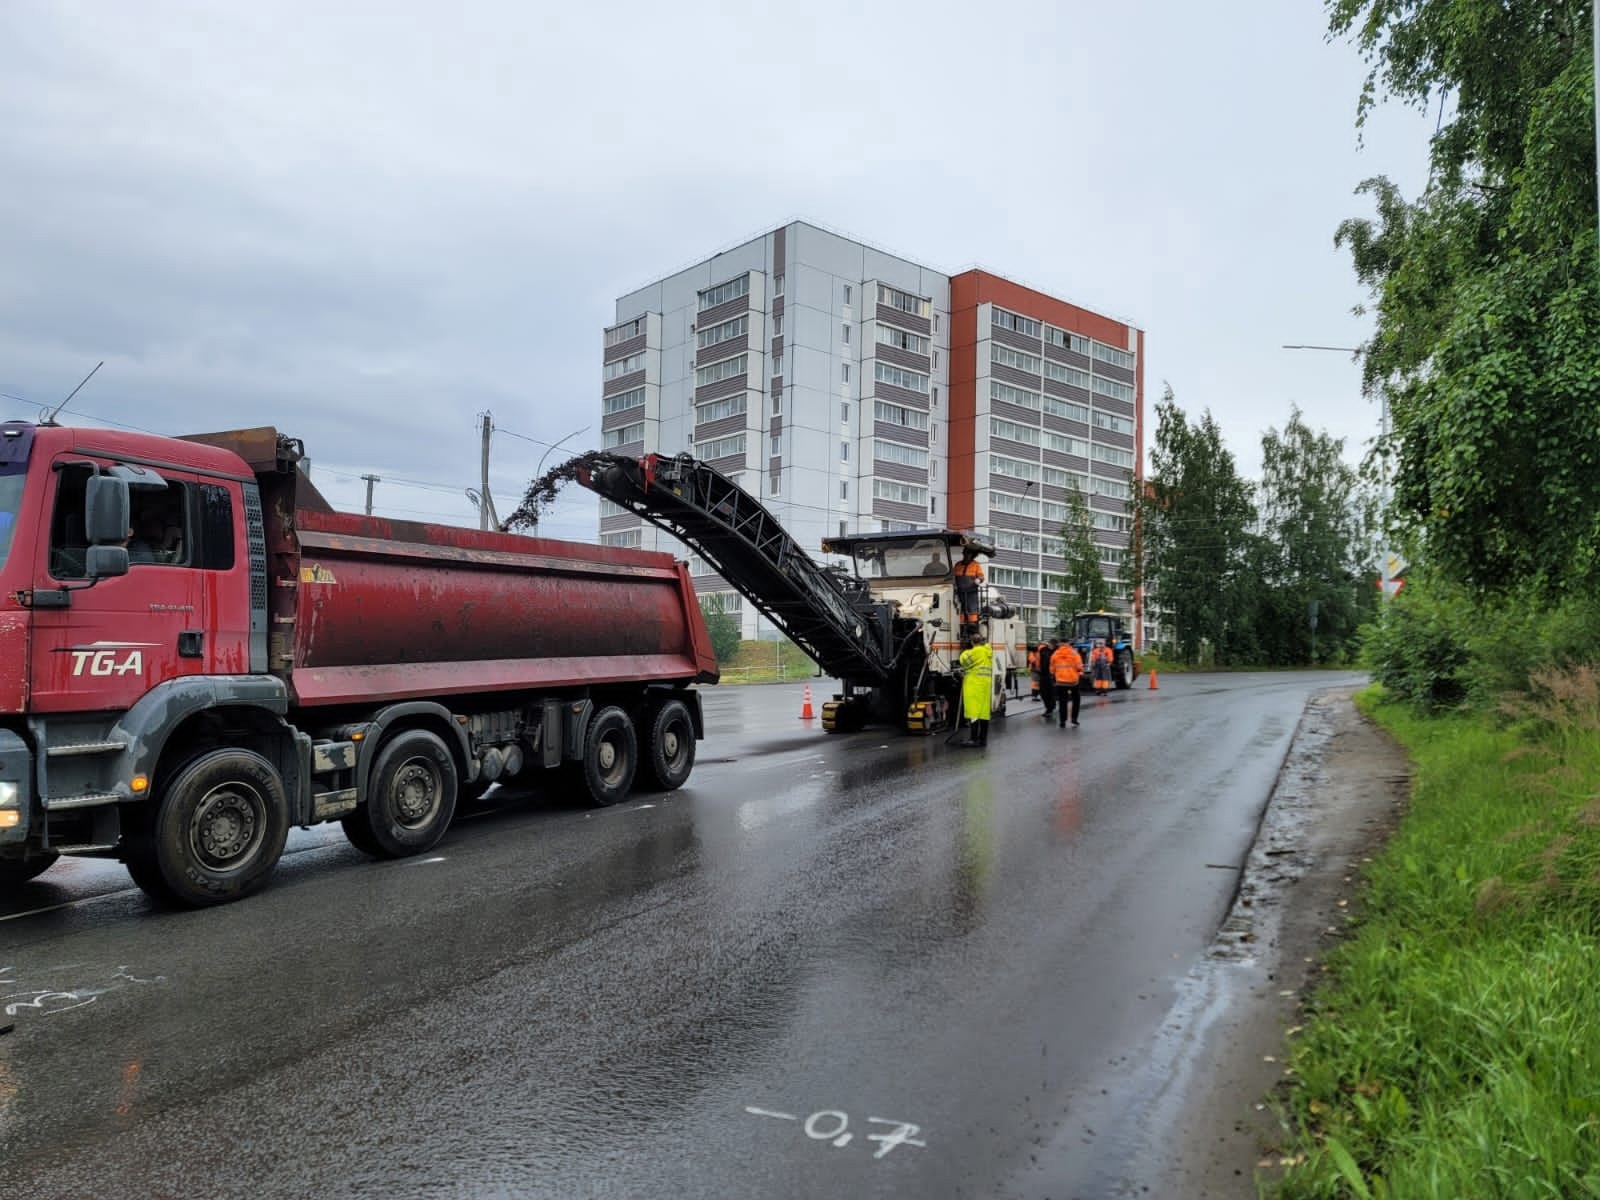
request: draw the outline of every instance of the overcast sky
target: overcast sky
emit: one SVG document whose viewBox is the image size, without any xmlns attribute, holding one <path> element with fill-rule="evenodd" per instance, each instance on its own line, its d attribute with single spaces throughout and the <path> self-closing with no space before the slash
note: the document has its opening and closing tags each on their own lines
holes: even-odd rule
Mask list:
<svg viewBox="0 0 1600 1200">
<path fill-rule="evenodd" d="M 551 443 L 579 430 L 548 462 L 597 444 L 600 337 L 618 295 L 796 217 L 950 272 L 977 264 L 1146 329 L 1146 420 L 1166 380 L 1191 416 L 1212 409 L 1247 475 L 1259 470 L 1259 437 L 1299 403 L 1311 425 L 1347 439 L 1350 458 L 1379 423 L 1347 354 L 1283 351 L 1282 343 L 1356 344 L 1368 327 L 1350 311 L 1363 297 L 1332 235 L 1340 219 L 1367 211 L 1352 189 L 1367 175 L 1388 173 L 1411 195 L 1423 180 L 1431 115 L 1384 111 L 1358 149 L 1354 118 L 1364 66 L 1348 43 L 1328 43 L 1321 0 L 1132 0 L 996 5 L 805 0 L 760 12 L 729 0 L 543 6 L 506 0 L 304 2 L 5 0 L 0 7 L 0 417 L 34 417 L 104 359 L 63 420 L 108 419 L 167 434 L 272 423 L 304 440 L 319 484 L 340 507 L 360 508 L 364 473 L 378 473 L 377 512 L 472 523 L 479 412 L 494 412 L 493 491 L 506 514 Z M 593 498 L 570 488 L 546 528 L 592 541 Z"/>
</svg>

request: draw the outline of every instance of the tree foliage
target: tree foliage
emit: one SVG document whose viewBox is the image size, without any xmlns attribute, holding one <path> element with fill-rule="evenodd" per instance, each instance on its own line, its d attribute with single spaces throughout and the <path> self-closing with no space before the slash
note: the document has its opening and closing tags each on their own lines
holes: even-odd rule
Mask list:
<svg viewBox="0 0 1600 1200">
<path fill-rule="evenodd" d="M 1239 476 L 1232 454 L 1225 448 L 1220 429 L 1208 409 L 1198 423 L 1191 424 L 1168 385 L 1156 406 L 1157 426 L 1144 493 L 1135 500 L 1143 550 L 1134 580 L 1171 627 L 1179 656 L 1188 662 L 1200 661 L 1207 645 L 1222 663 L 1249 659 L 1254 641 L 1247 567 L 1252 539 L 1249 530 L 1255 515 L 1249 483 Z"/>
<path fill-rule="evenodd" d="M 706 624 L 715 657 L 719 663 L 727 663 L 738 653 L 741 643 L 741 628 L 738 617 L 726 611 L 723 593 L 710 593 L 699 598 L 700 608 Z"/>
<path fill-rule="evenodd" d="M 1282 432 L 1270 427 L 1262 436 L 1263 472 L 1257 495 L 1260 518 L 1259 576 L 1263 594 L 1272 599 L 1274 617 L 1256 622 L 1263 634 L 1271 632 L 1275 644 L 1263 657 L 1272 662 L 1308 661 L 1341 656 L 1372 611 L 1377 593 L 1370 575 L 1374 554 L 1368 532 L 1372 502 L 1363 493 L 1357 472 L 1343 458 L 1344 441 L 1308 428 L 1296 406 Z"/>
<path fill-rule="evenodd" d="M 1060 529 L 1060 536 L 1064 544 L 1065 571 L 1056 579 L 1060 596 L 1057 607 L 1058 615 L 1069 617 L 1079 612 L 1106 609 L 1111 605 L 1111 587 L 1104 574 L 1093 535 L 1092 517 L 1083 495 L 1075 490 L 1067 489 L 1067 517 Z"/>
<path fill-rule="evenodd" d="M 1358 106 L 1358 125 L 1386 93 L 1407 104 L 1441 111 L 1428 187 L 1411 202 L 1387 179 L 1367 180 L 1359 190 L 1374 199 L 1376 218 L 1345 221 L 1335 234 L 1373 298 L 1378 327 L 1363 359 L 1366 386 L 1389 397 L 1394 420 L 1384 451 L 1394 464 L 1395 514 L 1440 573 L 1485 596 L 1525 587 L 1545 602 L 1600 581 L 1600 291 L 1597 282 L 1593 65 L 1589 4 L 1551 0 L 1328 0 L 1331 33 L 1352 37 L 1372 66 Z"/>
</svg>

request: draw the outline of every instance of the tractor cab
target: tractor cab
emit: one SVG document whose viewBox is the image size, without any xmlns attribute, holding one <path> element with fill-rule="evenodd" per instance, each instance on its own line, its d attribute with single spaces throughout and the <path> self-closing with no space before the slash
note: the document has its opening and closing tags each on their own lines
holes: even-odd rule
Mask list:
<svg viewBox="0 0 1600 1200">
<path fill-rule="evenodd" d="M 1116 689 L 1130 688 L 1140 671 L 1134 655 L 1131 630 L 1134 624 L 1127 615 L 1100 611 L 1075 614 L 1069 622 L 1063 621 L 1061 636 L 1075 648 L 1087 664 L 1090 651 L 1098 641 L 1112 651 L 1111 679 Z"/>
</svg>

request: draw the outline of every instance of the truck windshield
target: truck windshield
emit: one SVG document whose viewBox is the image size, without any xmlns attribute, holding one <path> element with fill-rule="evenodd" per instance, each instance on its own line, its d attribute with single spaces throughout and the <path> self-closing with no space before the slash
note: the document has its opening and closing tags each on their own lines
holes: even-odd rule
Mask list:
<svg viewBox="0 0 1600 1200">
<path fill-rule="evenodd" d="M 24 488 L 26 464 L 8 464 L 0 467 L 0 567 L 4 566 L 9 554 Z"/>
</svg>

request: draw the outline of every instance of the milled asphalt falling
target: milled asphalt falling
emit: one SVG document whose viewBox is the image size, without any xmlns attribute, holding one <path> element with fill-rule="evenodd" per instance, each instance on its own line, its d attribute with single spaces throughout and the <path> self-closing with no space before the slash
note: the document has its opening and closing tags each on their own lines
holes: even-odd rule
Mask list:
<svg viewBox="0 0 1600 1200">
<path fill-rule="evenodd" d="M 980 752 L 878 729 L 836 738 L 800 718 L 801 684 L 706 690 L 709 731 L 688 787 L 599 811 L 570 808 L 549 797 L 513 799 L 465 820 L 428 856 L 375 864 L 344 843 L 336 825 L 298 833 L 266 892 L 218 910 L 172 914 L 151 909 L 114 863 L 65 863 L 0 905 L 0 1022 L 17 1028 L 0 1039 L 0 1196 L 831 1197 L 1004 1195 L 1045 1156 L 1069 1155 L 1074 1178 L 1115 1177 L 1126 1140 L 1073 1119 L 1126 1107 L 1183 1013 L 1180 985 L 1219 931 L 1242 865 L 1308 696 L 1355 678 L 1323 673 L 1166 677 L 1084 705 L 1081 728 L 1059 730 L 1022 699 Z M 1203 1079 L 1183 1102 L 1205 1104 Z M 816 707 L 831 685 L 812 680 Z"/>
</svg>

